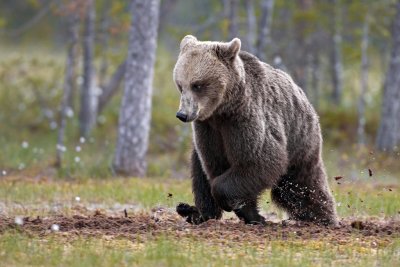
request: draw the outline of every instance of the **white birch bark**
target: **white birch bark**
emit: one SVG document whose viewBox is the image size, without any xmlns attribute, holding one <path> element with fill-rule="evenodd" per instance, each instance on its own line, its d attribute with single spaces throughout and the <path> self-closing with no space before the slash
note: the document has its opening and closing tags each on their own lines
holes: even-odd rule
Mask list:
<svg viewBox="0 0 400 267">
<path fill-rule="evenodd" d="M 127 66 L 125 77 L 125 85 L 119 120 L 117 146 L 113 166 L 115 172 L 121 175 L 138 176 L 140 177 L 145 176 L 147 167 L 146 160 L 146 156 L 148 145 L 150 127 L 151 111 L 152 84 L 157 41 L 157 31 L 159 19 L 159 8 L 160 4 L 159 0 L 132 0 L 132 22 L 130 32 Z"/>
</svg>

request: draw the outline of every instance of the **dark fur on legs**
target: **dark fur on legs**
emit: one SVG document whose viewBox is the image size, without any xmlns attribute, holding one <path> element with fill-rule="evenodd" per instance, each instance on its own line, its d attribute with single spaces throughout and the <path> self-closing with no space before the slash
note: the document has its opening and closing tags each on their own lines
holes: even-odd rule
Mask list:
<svg viewBox="0 0 400 267">
<path fill-rule="evenodd" d="M 281 208 L 288 212 L 290 219 L 304 221 L 313 222 L 325 225 L 337 225 L 338 223 L 333 199 L 329 190 L 326 184 L 320 184 L 326 179 L 318 179 L 318 182 L 313 182 L 312 177 L 319 177 L 319 175 L 325 175 L 321 168 L 310 169 L 305 172 L 299 169 L 292 167 L 286 175 L 283 175 L 276 185 L 272 188 L 271 192 L 272 200 Z M 311 176 L 306 179 L 302 175 L 306 173 Z"/>
<path fill-rule="evenodd" d="M 250 190 L 254 192 L 254 188 L 243 188 L 243 190 L 238 190 L 240 186 L 243 187 L 243 185 L 230 182 L 226 185 L 216 182 L 224 179 L 224 175 L 219 177 L 214 179 L 213 190 L 202 168 L 197 152 L 193 149 L 192 160 L 192 184 L 195 200 L 195 207 L 185 203 L 180 203 L 177 207 L 178 214 L 186 218 L 186 221 L 193 224 L 199 224 L 210 219 L 220 219 L 222 215 L 222 209 L 229 211 L 234 211 L 237 216 L 247 224 L 265 224 L 265 219 L 259 214 L 257 206 L 257 198 L 253 199 L 244 199 L 244 195 L 247 198 L 250 194 L 246 193 L 246 190 Z M 243 195 L 231 195 L 232 191 L 238 193 L 242 191 Z M 228 172 L 225 176 L 228 175 L 230 180 L 234 179 L 234 176 Z M 236 190 L 231 190 L 232 185 Z M 254 196 L 254 193 L 250 195 Z"/>
<path fill-rule="evenodd" d="M 234 211 L 237 216 L 247 224 L 265 224 L 265 218 L 260 215 L 258 211 L 257 204 L 258 197 L 266 186 L 261 183 L 248 183 L 253 176 L 250 170 L 246 174 L 240 170 L 232 168 L 212 181 L 211 191 L 214 198 L 224 211 Z"/>
<path fill-rule="evenodd" d="M 257 205 L 257 199 L 253 200 L 250 200 L 245 202 L 241 208 L 234 210 L 235 214 L 242 220 L 247 224 L 258 224 L 265 225 L 266 223 L 265 218 L 259 214 L 258 208 Z"/>
<path fill-rule="evenodd" d="M 194 199 L 195 205 L 199 211 L 204 221 L 206 221 L 209 219 L 220 219 L 222 216 L 222 210 L 216 202 L 211 193 L 211 188 L 207 176 L 203 170 L 197 152 L 193 149 L 192 156 L 192 190 L 194 194 Z"/>
<path fill-rule="evenodd" d="M 205 221 L 200 214 L 198 210 L 195 206 L 190 206 L 189 204 L 185 203 L 179 203 L 177 207 L 176 208 L 177 213 L 181 216 L 185 218 L 188 223 L 195 224 L 199 224 Z"/>
<path fill-rule="evenodd" d="M 200 160 L 195 150 L 193 150 L 192 155 L 192 188 L 194 195 L 195 202 L 195 206 L 191 206 L 185 203 L 181 203 L 177 206 L 177 210 L 178 214 L 182 216 L 187 218 L 187 222 L 194 224 L 198 224 L 211 219 L 220 219 L 222 216 L 222 209 L 218 206 L 213 197 L 211 193 L 210 185 L 206 175 L 203 170 L 201 164 Z"/>
<path fill-rule="evenodd" d="M 238 218 L 245 222 L 245 224 L 260 224 L 265 225 L 266 223 L 265 218 L 259 214 L 256 201 L 249 201 L 239 208 L 234 210 L 234 211 Z M 180 203 L 176 208 L 177 213 L 182 217 L 186 218 L 186 222 L 197 225 L 206 221 L 211 218 L 203 218 L 200 214 L 197 208 L 186 203 Z"/>
</svg>

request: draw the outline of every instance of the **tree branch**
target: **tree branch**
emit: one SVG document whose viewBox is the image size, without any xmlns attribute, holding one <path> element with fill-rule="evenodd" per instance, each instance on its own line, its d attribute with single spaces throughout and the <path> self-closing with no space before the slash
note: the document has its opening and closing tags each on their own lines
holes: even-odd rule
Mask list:
<svg viewBox="0 0 400 267">
<path fill-rule="evenodd" d="M 0 34 L 8 35 L 9 36 L 16 37 L 28 30 L 36 24 L 49 12 L 51 7 L 54 2 L 55 1 L 50 1 L 43 9 L 39 10 L 39 12 L 28 21 L 26 23 L 15 29 L 5 30 L 7 29 L 1 30 L 0 29 Z"/>
<path fill-rule="evenodd" d="M 123 61 L 118 67 L 106 85 L 102 86 L 102 93 L 99 97 L 98 108 L 98 114 L 100 114 L 104 108 L 111 99 L 113 97 L 120 87 L 121 81 L 123 80 L 126 70 L 126 61 Z"/>
</svg>

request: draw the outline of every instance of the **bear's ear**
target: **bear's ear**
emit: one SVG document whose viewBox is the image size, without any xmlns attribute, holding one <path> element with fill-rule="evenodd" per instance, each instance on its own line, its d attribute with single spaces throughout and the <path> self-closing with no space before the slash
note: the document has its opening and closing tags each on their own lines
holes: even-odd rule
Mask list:
<svg viewBox="0 0 400 267">
<path fill-rule="evenodd" d="M 241 46 L 241 42 L 239 38 L 235 38 L 230 42 L 217 45 L 216 52 L 218 56 L 222 59 L 224 59 L 230 61 L 234 60 L 236 58 L 240 51 Z"/>
<path fill-rule="evenodd" d="M 191 43 L 193 43 L 197 41 L 197 38 L 195 36 L 191 35 L 186 35 L 182 40 L 180 44 L 180 50 L 182 51 L 185 46 Z"/>
<path fill-rule="evenodd" d="M 241 40 L 238 38 L 234 38 L 229 44 L 229 51 L 232 55 L 232 57 L 236 57 L 239 53 L 241 48 Z"/>
</svg>

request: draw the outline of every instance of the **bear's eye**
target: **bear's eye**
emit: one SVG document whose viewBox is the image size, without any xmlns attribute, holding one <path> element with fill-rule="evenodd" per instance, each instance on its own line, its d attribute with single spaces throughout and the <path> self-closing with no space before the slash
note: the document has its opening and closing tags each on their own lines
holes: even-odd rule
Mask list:
<svg viewBox="0 0 400 267">
<path fill-rule="evenodd" d="M 194 92 L 198 92 L 202 90 L 203 86 L 199 84 L 194 84 L 192 85 L 192 89 Z"/>
</svg>

